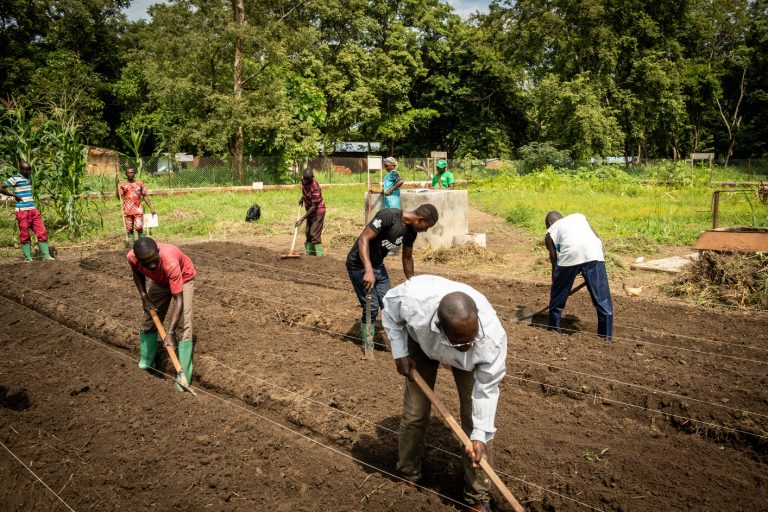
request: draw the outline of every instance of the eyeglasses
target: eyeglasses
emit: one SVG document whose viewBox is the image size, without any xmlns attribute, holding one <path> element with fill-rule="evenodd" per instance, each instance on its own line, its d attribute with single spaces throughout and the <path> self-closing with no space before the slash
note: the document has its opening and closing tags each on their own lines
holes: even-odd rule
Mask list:
<svg viewBox="0 0 768 512">
<path fill-rule="evenodd" d="M 442 336 L 441 343 L 449 346 L 453 348 L 460 349 L 465 347 L 470 348 L 476 343 L 480 341 L 484 336 L 484 330 L 479 318 L 478 319 L 478 333 L 475 338 L 470 341 L 461 343 L 451 343 L 444 331 L 439 321 L 436 324 Z"/>
</svg>

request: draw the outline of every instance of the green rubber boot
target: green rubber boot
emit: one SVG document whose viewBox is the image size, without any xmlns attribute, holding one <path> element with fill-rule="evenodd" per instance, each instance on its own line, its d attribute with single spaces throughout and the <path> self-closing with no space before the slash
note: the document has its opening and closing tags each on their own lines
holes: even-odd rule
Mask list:
<svg viewBox="0 0 768 512">
<path fill-rule="evenodd" d="M 134 236 L 132 232 L 130 233 L 126 233 L 126 235 L 124 241 L 125 248 L 129 249 L 132 248 L 134 241 Z"/>
<path fill-rule="evenodd" d="M 38 242 L 38 247 L 42 256 L 43 261 L 52 261 L 55 259 L 50 255 L 49 248 L 47 240 L 46 242 Z"/>
<path fill-rule="evenodd" d="M 143 232 L 143 231 L 139 232 L 138 233 L 138 238 L 142 238 L 146 236 Z"/>
<path fill-rule="evenodd" d="M 317 243 L 319 244 L 314 244 L 314 250 L 315 256 L 323 256 L 324 254 L 324 249 L 322 245 L 322 244 Z"/>
<path fill-rule="evenodd" d="M 315 245 L 310 242 L 306 242 L 304 243 L 305 247 L 305 250 L 306 254 L 310 256 L 314 256 L 315 254 Z"/>
<path fill-rule="evenodd" d="M 193 340 L 189 339 L 190 340 L 181 340 L 178 344 L 178 356 L 179 362 L 189 383 L 191 384 L 193 371 L 193 363 L 192 359 L 193 355 Z M 179 391 L 185 391 L 178 383 L 174 383 L 174 387 Z"/>
<path fill-rule="evenodd" d="M 140 359 L 138 365 L 139 369 L 147 370 L 154 367 L 154 364 L 157 353 L 158 345 L 158 333 L 154 331 L 152 332 L 140 332 Z"/>
<path fill-rule="evenodd" d="M 24 262 L 27 263 L 32 262 L 32 253 L 31 244 L 27 243 L 28 244 L 22 244 L 21 247 L 24 258 Z"/>
</svg>

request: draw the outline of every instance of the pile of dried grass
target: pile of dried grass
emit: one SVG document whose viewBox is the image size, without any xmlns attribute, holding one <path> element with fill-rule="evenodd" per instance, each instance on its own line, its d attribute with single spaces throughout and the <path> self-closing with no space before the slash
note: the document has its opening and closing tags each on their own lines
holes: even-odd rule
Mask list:
<svg viewBox="0 0 768 512">
<path fill-rule="evenodd" d="M 414 257 L 424 262 L 439 264 L 451 263 L 460 267 L 465 267 L 480 264 L 497 263 L 501 263 L 502 259 L 499 255 L 480 246 L 474 243 L 467 243 L 467 244 L 456 246 L 450 248 L 436 249 L 429 247 L 416 251 Z"/>
<path fill-rule="evenodd" d="M 748 254 L 744 253 L 722 253 L 705 250 L 669 288 L 671 295 L 686 297 L 698 302 L 734 306 L 751 309 L 768 309 L 768 255 L 763 253 Z"/>
<path fill-rule="evenodd" d="M 352 248 L 359 236 L 354 234 L 336 234 L 332 235 L 328 238 L 327 246 L 334 248 L 343 248 L 348 250 Z"/>
</svg>

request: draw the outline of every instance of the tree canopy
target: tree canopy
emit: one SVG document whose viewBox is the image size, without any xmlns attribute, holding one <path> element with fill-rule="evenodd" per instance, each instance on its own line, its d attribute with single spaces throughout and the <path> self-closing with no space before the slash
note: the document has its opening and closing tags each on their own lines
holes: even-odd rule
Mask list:
<svg viewBox="0 0 768 512">
<path fill-rule="evenodd" d="M 244 155 L 275 156 L 286 160 L 317 155 L 318 149 L 345 140 L 379 141 L 387 154 L 424 157 L 431 150 L 447 150 L 451 156 L 513 157 L 523 149 L 543 144 L 582 160 L 604 156 L 680 159 L 694 152 L 713 151 L 725 158 L 768 157 L 768 0 L 658 0 L 650 3 L 621 0 L 492 0 L 488 12 L 463 19 L 441 0 L 298 0 L 275 2 L 260 0 L 176 0 L 151 7 L 148 21 L 129 22 L 122 12 L 130 0 L 10 0 L 0 3 L 0 83 L 3 95 L 33 108 L 65 110 L 89 143 L 124 148 L 127 133 L 146 133 L 145 151 L 185 151 L 243 159 Z"/>
</svg>

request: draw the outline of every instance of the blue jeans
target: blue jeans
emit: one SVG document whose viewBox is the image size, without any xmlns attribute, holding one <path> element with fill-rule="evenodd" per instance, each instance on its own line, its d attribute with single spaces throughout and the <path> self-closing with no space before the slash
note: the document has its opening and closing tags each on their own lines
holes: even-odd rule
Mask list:
<svg viewBox="0 0 768 512">
<path fill-rule="evenodd" d="M 612 328 L 613 312 L 608 280 L 604 261 L 591 261 L 580 265 L 568 266 L 557 266 L 554 271 L 549 308 L 549 329 L 561 332 L 560 324 L 562 312 L 564 308 L 574 281 L 577 275 L 581 272 L 597 312 L 598 322 L 598 335 L 609 340 L 612 338 Z"/>
<path fill-rule="evenodd" d="M 389 277 L 385 267 L 382 265 L 373 269 L 375 278 L 375 284 L 371 294 L 371 323 L 375 322 L 381 304 L 384 296 L 391 288 Z M 363 280 L 365 272 L 365 269 L 355 270 L 348 269 L 348 273 L 353 286 L 362 309 L 361 323 L 367 323 L 365 308 L 366 304 L 366 294 Z"/>
</svg>

